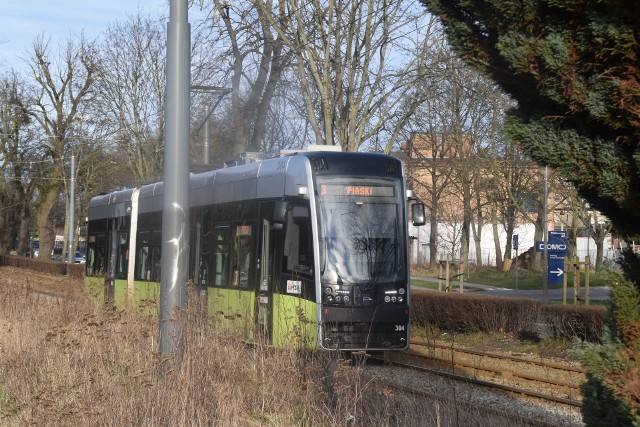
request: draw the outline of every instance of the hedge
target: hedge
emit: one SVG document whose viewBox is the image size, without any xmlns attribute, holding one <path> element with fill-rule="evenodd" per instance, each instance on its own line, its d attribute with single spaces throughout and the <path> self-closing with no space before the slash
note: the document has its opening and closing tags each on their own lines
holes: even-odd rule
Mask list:
<svg viewBox="0 0 640 427">
<path fill-rule="evenodd" d="M 47 260 L 5 254 L 0 256 L 0 265 L 9 266 L 40 272 L 53 275 L 66 275 L 67 271 L 71 277 L 80 279 L 84 278 L 85 268 L 85 264 L 78 264 L 66 265 L 68 264 L 60 261 Z"/>
<path fill-rule="evenodd" d="M 576 338 L 592 342 L 599 342 L 604 329 L 604 306 L 575 306 L 545 305 L 533 299 L 435 292 L 412 293 L 412 324 L 417 327 L 434 326 L 443 331 L 462 333 L 468 332 L 545 334 L 558 338 Z"/>
</svg>

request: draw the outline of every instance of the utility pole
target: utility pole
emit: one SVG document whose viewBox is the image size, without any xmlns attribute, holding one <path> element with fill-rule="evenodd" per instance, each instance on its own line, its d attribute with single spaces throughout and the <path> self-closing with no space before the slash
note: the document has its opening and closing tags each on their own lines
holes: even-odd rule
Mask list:
<svg viewBox="0 0 640 427">
<path fill-rule="evenodd" d="M 544 173 L 544 200 L 543 204 L 544 208 L 543 223 L 543 270 L 543 303 L 546 304 L 548 303 L 548 237 L 548 166 L 545 166 Z"/>
<path fill-rule="evenodd" d="M 69 215 L 68 243 L 67 246 L 67 275 L 71 274 L 69 266 L 75 262 L 75 250 L 73 246 L 74 240 L 74 224 L 75 220 L 74 215 L 75 205 L 74 207 L 75 191 L 75 155 L 71 155 L 70 178 L 70 192 Z"/>
<path fill-rule="evenodd" d="M 189 243 L 189 200 L 188 193 L 189 171 L 189 149 L 190 71 L 190 26 L 188 22 L 188 11 L 187 0 L 171 0 L 167 36 L 167 57 L 165 107 L 164 188 L 162 229 L 160 309 L 160 353 L 169 358 L 169 370 L 179 371 L 184 347 L 184 329 L 176 317 L 179 309 L 186 307 L 187 301 L 187 294 Z"/>
</svg>

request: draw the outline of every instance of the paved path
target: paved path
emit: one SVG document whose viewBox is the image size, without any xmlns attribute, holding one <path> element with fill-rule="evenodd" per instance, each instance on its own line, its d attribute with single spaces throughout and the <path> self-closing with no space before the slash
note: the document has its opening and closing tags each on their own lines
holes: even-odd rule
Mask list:
<svg viewBox="0 0 640 427">
<path fill-rule="evenodd" d="M 491 295 L 526 298 L 541 300 L 543 299 L 543 293 L 542 289 L 536 290 L 518 290 L 474 283 L 470 283 L 464 282 L 464 293 Z M 606 287 L 590 287 L 590 300 L 608 300 L 610 288 Z M 562 300 L 562 288 L 550 288 L 548 291 L 548 300 Z M 567 302 L 572 304 L 574 295 L 574 290 L 572 285 L 568 285 L 567 294 Z M 437 283 L 438 279 L 434 278 L 413 276 L 412 279 Z M 411 292 L 429 291 L 433 291 L 432 289 L 424 288 L 417 286 L 411 286 Z M 459 288 L 459 281 L 450 282 L 453 292 L 458 292 Z M 580 293 L 584 299 L 584 287 L 582 287 Z M 444 280 L 442 282 L 444 287 Z"/>
</svg>

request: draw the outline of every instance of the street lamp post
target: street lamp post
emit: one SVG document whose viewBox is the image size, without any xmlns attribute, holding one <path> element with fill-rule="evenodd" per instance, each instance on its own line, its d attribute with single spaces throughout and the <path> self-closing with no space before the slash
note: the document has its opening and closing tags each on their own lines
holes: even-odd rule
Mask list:
<svg viewBox="0 0 640 427">
<path fill-rule="evenodd" d="M 178 309 L 186 307 L 187 295 L 189 241 L 189 201 L 188 197 L 189 163 L 190 59 L 190 26 L 188 22 L 188 0 L 170 0 L 170 14 L 167 31 L 167 53 L 165 109 L 166 123 L 164 161 L 164 194 L 162 226 L 160 310 L 160 353 L 168 358 L 171 370 L 179 370 L 184 349 L 184 329 L 176 317 Z"/>
<path fill-rule="evenodd" d="M 214 93 L 218 93 L 220 94 L 217 100 L 210 108 L 201 124 L 196 130 L 195 134 L 198 135 L 203 126 L 204 127 L 203 158 L 203 165 L 210 165 L 209 142 L 209 119 L 226 94 L 231 93 L 231 89 L 217 86 L 207 85 L 191 85 L 191 91 L 198 91 Z"/>
</svg>

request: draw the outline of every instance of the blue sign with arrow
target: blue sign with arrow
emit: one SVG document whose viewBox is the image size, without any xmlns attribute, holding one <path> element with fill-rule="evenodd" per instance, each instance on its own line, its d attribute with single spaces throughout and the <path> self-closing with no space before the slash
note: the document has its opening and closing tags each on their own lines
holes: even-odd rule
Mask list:
<svg viewBox="0 0 640 427">
<path fill-rule="evenodd" d="M 568 249 L 568 242 L 566 236 L 566 231 L 562 230 L 548 231 L 547 248 L 547 264 L 548 268 L 547 271 L 548 285 L 556 285 L 563 284 L 564 270 L 564 257 L 566 256 Z M 544 242 L 540 241 L 536 241 L 535 247 L 537 252 L 544 252 Z"/>
<path fill-rule="evenodd" d="M 548 285 L 558 285 L 563 284 L 564 268 L 564 255 L 560 255 L 552 253 L 548 253 Z"/>
</svg>

